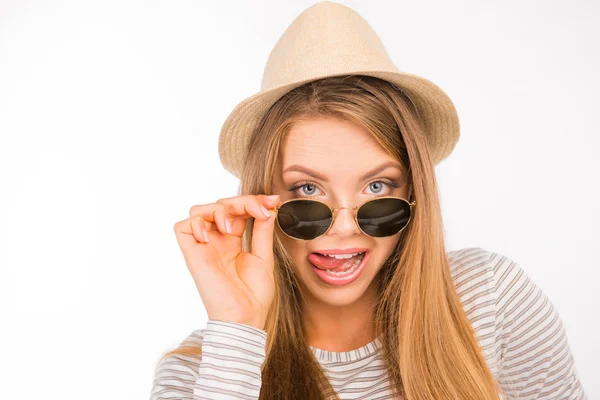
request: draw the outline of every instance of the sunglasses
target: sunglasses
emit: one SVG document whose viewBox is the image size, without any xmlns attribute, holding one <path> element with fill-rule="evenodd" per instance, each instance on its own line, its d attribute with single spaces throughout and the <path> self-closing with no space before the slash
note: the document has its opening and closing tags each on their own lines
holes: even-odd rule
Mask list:
<svg viewBox="0 0 600 400">
<path fill-rule="evenodd" d="M 300 240 L 311 240 L 319 237 L 327 233 L 333 224 L 333 215 L 336 210 L 345 208 L 354 210 L 356 223 L 362 232 L 371 237 L 385 237 L 395 235 L 404 229 L 410 221 L 412 208 L 416 204 L 415 200 L 411 203 L 399 197 L 385 196 L 366 201 L 360 205 L 352 208 L 342 207 L 333 209 L 321 201 L 301 198 L 288 200 L 275 207 L 277 211 L 277 222 L 282 231 L 289 237 Z"/>
</svg>

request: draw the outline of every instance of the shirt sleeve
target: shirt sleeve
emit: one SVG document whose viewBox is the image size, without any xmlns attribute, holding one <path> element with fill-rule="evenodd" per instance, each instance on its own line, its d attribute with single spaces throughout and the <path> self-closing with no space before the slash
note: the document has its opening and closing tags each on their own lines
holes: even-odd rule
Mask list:
<svg viewBox="0 0 600 400">
<path fill-rule="evenodd" d="M 499 383 L 506 399 L 538 399 L 587 400 L 583 389 L 560 315 L 554 305 L 540 288 L 536 285 L 516 262 L 500 254 L 490 253 L 495 283 L 496 305 L 496 338 L 501 349 Z"/>
<path fill-rule="evenodd" d="M 265 359 L 266 339 L 266 332 L 250 326 L 229 321 L 209 320 L 205 329 L 193 333 L 181 343 L 186 346 L 202 346 L 202 356 L 198 358 L 176 354 L 167 356 L 156 367 L 150 400 L 177 399 L 202 400 L 208 399 L 231 400 L 254 400 L 259 398 L 262 381 L 261 366 Z"/>
</svg>

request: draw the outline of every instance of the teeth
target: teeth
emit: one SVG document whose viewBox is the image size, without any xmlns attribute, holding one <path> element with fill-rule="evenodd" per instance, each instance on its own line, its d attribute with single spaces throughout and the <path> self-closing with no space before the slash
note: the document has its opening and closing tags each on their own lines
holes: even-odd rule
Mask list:
<svg viewBox="0 0 600 400">
<path fill-rule="evenodd" d="M 364 254 L 360 252 L 356 252 L 358 253 L 344 254 L 327 254 L 326 256 L 338 259 L 348 259 L 353 257 L 359 254 Z"/>
<path fill-rule="evenodd" d="M 326 273 L 330 275 L 337 276 L 342 276 L 347 275 L 353 272 L 360 264 L 362 262 L 363 256 L 360 256 L 354 261 L 352 266 L 345 270 L 338 272 L 337 272 L 330 270 L 325 270 Z"/>
</svg>

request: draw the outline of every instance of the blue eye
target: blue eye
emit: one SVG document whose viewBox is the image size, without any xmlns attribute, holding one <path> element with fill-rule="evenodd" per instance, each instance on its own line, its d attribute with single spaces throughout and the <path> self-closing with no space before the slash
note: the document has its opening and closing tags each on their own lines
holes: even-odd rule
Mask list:
<svg viewBox="0 0 600 400">
<path fill-rule="evenodd" d="M 379 191 L 376 189 L 375 188 L 376 193 L 374 194 L 380 194 L 378 193 L 382 190 L 382 186 L 381 184 L 385 182 L 380 181 L 376 181 L 374 182 L 373 182 L 368 186 L 373 187 L 379 186 Z"/>
<path fill-rule="evenodd" d="M 309 195 L 313 195 L 315 190 L 319 189 L 314 185 L 309 183 L 296 187 L 299 189 L 306 188 L 312 188 L 313 190 L 311 193 L 307 193 L 305 190 L 304 194 Z M 310 192 L 310 190 L 308 191 Z"/>
<path fill-rule="evenodd" d="M 313 191 L 318 190 L 317 185 L 312 182 L 308 181 L 303 181 L 289 188 L 288 187 L 288 191 L 292 192 L 293 196 L 296 197 L 307 197 L 311 196 L 315 194 Z M 308 191 L 305 190 L 304 193 L 298 194 L 298 190 L 304 188 L 308 188 Z"/>
<path fill-rule="evenodd" d="M 386 178 L 382 178 L 372 182 L 367 186 L 374 187 L 374 192 L 367 194 L 380 195 L 390 195 L 393 190 L 400 187 L 400 185 L 394 181 L 390 179 Z M 295 197 L 310 197 L 316 194 L 314 192 L 320 190 L 316 184 L 316 183 L 309 181 L 303 181 L 289 188 L 288 191 L 292 192 Z M 382 193 L 383 189 L 382 184 L 389 187 L 388 191 Z M 304 189 L 302 193 L 298 193 L 298 189 Z"/>
</svg>

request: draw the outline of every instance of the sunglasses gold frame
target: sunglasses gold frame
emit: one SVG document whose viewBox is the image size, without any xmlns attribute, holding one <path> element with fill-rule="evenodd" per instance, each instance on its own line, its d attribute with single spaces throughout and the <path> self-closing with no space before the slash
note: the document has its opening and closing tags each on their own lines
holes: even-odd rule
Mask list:
<svg viewBox="0 0 600 400">
<path fill-rule="evenodd" d="M 332 208 L 326 203 L 322 201 L 309 198 L 298 198 L 290 199 L 280 203 L 274 207 L 274 210 L 278 211 L 282 206 L 288 203 L 301 200 L 304 201 L 312 201 L 320 203 L 326 206 L 331 212 L 331 223 L 324 233 L 311 239 L 302 239 L 289 235 L 285 231 L 280 225 L 278 215 L 276 217 L 277 223 L 281 231 L 287 236 L 296 240 L 313 240 L 326 234 L 330 230 L 334 223 L 335 219 L 335 211 L 342 209 L 350 209 L 354 211 L 354 216 L 355 222 L 361 231 L 366 235 L 372 237 L 377 237 L 367 234 L 359 225 L 357 215 L 360 208 L 367 203 L 378 200 L 388 198 L 400 199 L 407 203 L 410 207 L 410 213 L 409 218 L 405 226 L 400 229 L 396 234 L 400 233 L 410 223 L 413 214 L 412 212 L 413 208 L 416 204 L 416 201 L 409 202 L 409 201 L 401 197 L 395 196 L 382 196 L 374 199 L 366 200 L 359 205 L 354 207 L 344 207 Z"/>
</svg>

